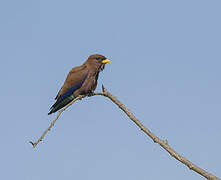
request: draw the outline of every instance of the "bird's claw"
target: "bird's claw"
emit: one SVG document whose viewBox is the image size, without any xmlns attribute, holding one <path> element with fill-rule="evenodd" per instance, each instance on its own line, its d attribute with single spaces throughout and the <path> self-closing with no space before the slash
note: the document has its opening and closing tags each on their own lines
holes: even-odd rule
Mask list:
<svg viewBox="0 0 221 180">
<path fill-rule="evenodd" d="M 90 97 L 94 95 L 94 92 L 90 92 L 90 94 L 89 92 L 87 96 Z"/>
</svg>

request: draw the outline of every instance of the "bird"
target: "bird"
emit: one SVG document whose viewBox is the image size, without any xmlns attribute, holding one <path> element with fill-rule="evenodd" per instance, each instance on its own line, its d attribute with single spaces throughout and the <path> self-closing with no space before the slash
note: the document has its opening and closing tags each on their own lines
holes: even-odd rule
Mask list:
<svg viewBox="0 0 221 180">
<path fill-rule="evenodd" d="M 80 66 L 75 67 L 71 69 L 66 78 L 63 85 L 55 98 L 56 102 L 51 106 L 50 111 L 48 114 L 49 115 L 56 112 L 64 107 L 73 100 L 80 95 L 89 95 L 93 93 L 96 88 L 97 84 L 98 77 L 100 72 L 104 70 L 105 66 L 105 64 L 112 62 L 104 56 L 99 54 L 94 54 L 89 56 L 87 60 Z"/>
</svg>

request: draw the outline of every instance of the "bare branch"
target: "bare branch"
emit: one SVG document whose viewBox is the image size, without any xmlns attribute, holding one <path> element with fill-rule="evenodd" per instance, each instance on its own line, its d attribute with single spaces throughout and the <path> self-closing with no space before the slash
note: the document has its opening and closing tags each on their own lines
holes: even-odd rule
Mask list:
<svg viewBox="0 0 221 180">
<path fill-rule="evenodd" d="M 106 88 L 102 85 L 102 89 L 103 93 L 95 93 L 90 96 L 101 95 L 108 98 L 117 105 L 120 109 L 124 111 L 127 116 L 146 134 L 156 143 L 157 143 L 164 149 L 173 157 L 188 167 L 189 169 L 194 171 L 209 180 L 221 180 L 221 179 L 206 171 L 200 168 L 194 164 L 184 157 L 179 154 L 173 149 L 169 146 L 168 141 L 169 140 L 162 140 L 156 136 L 149 130 L 138 120 L 136 118 L 126 107 L 125 105 L 124 105 L 115 97 L 109 92 L 108 92 Z M 76 101 L 86 97 L 87 96 L 79 96 L 72 101 L 72 102 L 67 105 L 61 110 L 58 113 L 56 117 L 52 122 L 49 127 L 45 130 L 40 138 L 34 143 L 31 141 L 29 142 L 33 145 L 34 149 L 40 141 L 42 141 L 47 132 L 50 130 L 57 120 L 63 111 L 64 111 Z"/>
<path fill-rule="evenodd" d="M 51 129 L 54 125 L 55 123 L 58 119 L 62 112 L 63 112 L 70 106 L 75 102 L 78 100 L 82 99 L 83 98 L 87 96 L 78 96 L 78 97 L 73 100 L 73 101 L 68 104 L 62 109 L 58 112 L 55 118 L 51 123 L 48 128 L 47 128 L 36 142 L 29 141 L 29 143 L 31 143 L 34 149 L 38 144 L 38 143 L 42 141 L 44 137 L 47 133 L 47 132 L 51 130 Z"/>
</svg>

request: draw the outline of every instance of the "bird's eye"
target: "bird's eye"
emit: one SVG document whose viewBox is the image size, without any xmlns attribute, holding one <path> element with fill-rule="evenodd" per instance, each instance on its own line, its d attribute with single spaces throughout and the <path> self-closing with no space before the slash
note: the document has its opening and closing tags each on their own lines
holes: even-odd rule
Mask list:
<svg viewBox="0 0 221 180">
<path fill-rule="evenodd" d="M 98 57 L 96 57 L 96 60 L 100 60 L 100 58 Z"/>
</svg>

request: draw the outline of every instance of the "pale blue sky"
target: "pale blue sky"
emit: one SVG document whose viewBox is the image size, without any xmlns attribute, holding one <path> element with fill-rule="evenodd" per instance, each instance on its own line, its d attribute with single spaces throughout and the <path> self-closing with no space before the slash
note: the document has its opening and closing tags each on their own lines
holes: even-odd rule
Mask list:
<svg viewBox="0 0 221 180">
<path fill-rule="evenodd" d="M 25 0 L 9 0 L 0 2 L 0 79 L 2 84 L 1 91 L 1 119 L 0 134 L 1 148 L 0 179 L 43 180 L 58 180 L 65 179 L 92 180 L 135 179 L 144 180 L 163 179 L 196 180 L 205 179 L 172 158 L 158 145 L 145 135 L 113 103 L 102 97 L 92 97 L 78 102 L 65 112 L 43 141 L 35 150 L 27 141 L 37 139 L 53 119 L 55 115 L 47 116 L 49 108 L 54 102 L 53 98 L 60 88 L 67 74 L 72 67 L 82 64 L 92 53 L 100 53 L 113 60 L 100 75 L 97 91 L 101 90 L 102 83 L 129 108 L 142 123 L 160 137 L 168 139 L 170 145 L 178 152 L 201 167 L 216 175 L 221 177 L 221 145 L 220 141 L 221 137 L 221 29 L 221 0 L 187 0 L 183 1 L 171 0 L 102 1 L 98 0 L 71 1 L 43 0 L 39 1 Z"/>
</svg>

